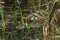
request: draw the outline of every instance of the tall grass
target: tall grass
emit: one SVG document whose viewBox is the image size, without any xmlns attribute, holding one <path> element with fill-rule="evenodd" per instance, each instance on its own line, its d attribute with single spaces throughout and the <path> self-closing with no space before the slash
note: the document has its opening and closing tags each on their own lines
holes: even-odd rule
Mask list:
<svg viewBox="0 0 60 40">
<path fill-rule="evenodd" d="M 6 40 L 4 39 L 5 37 L 5 27 L 6 29 L 4 17 L 4 12 L 3 8 L 0 8 L 0 12 L 2 19 L 1 23 L 2 21 L 2 36 L 3 40 Z"/>
<path fill-rule="evenodd" d="M 20 15 L 20 18 L 19 19 L 22 19 L 20 21 L 23 27 L 24 26 L 23 30 L 20 29 L 18 29 L 22 31 L 22 34 L 24 34 L 24 28 L 27 28 L 27 31 L 28 31 L 27 34 L 23 37 L 23 38 L 20 39 L 24 39 L 26 35 L 28 35 L 29 33 L 31 33 L 31 24 L 28 22 L 29 20 L 27 20 L 27 16 L 26 19 L 24 20 L 24 18 L 23 18 L 23 10 L 20 8 L 18 10 L 14 10 L 12 11 L 13 19 L 12 19 L 14 23 L 14 27 L 15 28 L 14 31 L 12 31 L 7 34 L 7 36 L 5 37 L 6 24 L 5 24 L 5 19 L 4 19 L 4 10 L 2 8 L 0 8 L 0 13 L 2 18 L 1 24 L 2 23 L 2 38 L 6 38 L 6 40 L 13 40 L 13 37 L 16 36 L 16 40 L 19 40 L 18 37 L 16 34 L 18 34 L 19 35 L 17 31 L 19 30 L 16 30 L 17 24 L 18 24 L 18 21 L 17 21 L 17 15 L 19 10 Z M 38 25 L 36 27 L 38 26 L 41 27 L 41 25 L 40 24 L 42 24 L 43 29 L 41 31 L 39 31 L 39 34 L 41 34 L 41 31 L 43 31 L 43 36 L 44 36 L 44 32 L 45 32 L 45 30 L 44 30 L 46 27 L 51 28 L 51 26 L 50 27 L 51 15 L 56 2 L 55 0 L 53 1 L 51 0 L 51 3 L 50 3 L 50 0 L 49 1 L 47 0 L 45 1 L 47 3 L 43 4 L 43 6 L 46 5 L 47 8 L 46 8 L 46 10 L 45 9 L 43 9 L 43 14 L 44 14 L 43 17 L 45 17 L 41 20 L 44 22 L 40 23 L 41 21 L 39 21 Z M 42 9 L 41 9 L 41 6 L 42 6 L 41 4 L 41 0 L 39 0 L 39 3 L 38 3 L 38 11 L 36 5 L 34 4 L 34 0 L 32 0 L 32 2 L 31 3 L 33 3 L 31 4 L 32 5 L 32 10 L 31 10 L 32 12 L 31 13 L 33 13 L 37 11 L 41 12 Z M 19 6 L 20 7 L 20 3 L 18 2 Z M 32 24 L 35 25 L 35 23 Z M 47 30 L 46 31 L 48 31 L 49 29 Z M 42 37 L 40 36 L 39 38 Z M 45 38 L 44 40 L 46 40 Z M 37 22 L 36 23 L 37 24 Z M 13 26 L 12 26 L 13 27 Z M 34 28 L 34 27 L 33 27 Z M 35 30 L 34 30 L 35 31 Z M 20 33 L 20 32 L 19 32 Z M 4 40 L 5 40 L 5 39 Z"/>
</svg>

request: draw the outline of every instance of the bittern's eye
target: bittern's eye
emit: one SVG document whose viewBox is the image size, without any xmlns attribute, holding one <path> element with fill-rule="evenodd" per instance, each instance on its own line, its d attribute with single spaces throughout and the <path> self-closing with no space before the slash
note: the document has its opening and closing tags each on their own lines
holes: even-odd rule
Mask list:
<svg viewBox="0 0 60 40">
<path fill-rule="evenodd" d="M 32 17 L 31 16 L 30 20 L 34 20 L 36 18 Z"/>
</svg>

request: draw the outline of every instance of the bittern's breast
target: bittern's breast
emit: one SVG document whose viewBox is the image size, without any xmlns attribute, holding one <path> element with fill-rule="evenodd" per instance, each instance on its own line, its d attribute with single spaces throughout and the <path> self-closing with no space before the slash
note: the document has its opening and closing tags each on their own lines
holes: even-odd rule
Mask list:
<svg viewBox="0 0 60 40">
<path fill-rule="evenodd" d="M 59 26 L 60 24 L 60 11 L 57 15 L 57 20 Z"/>
</svg>

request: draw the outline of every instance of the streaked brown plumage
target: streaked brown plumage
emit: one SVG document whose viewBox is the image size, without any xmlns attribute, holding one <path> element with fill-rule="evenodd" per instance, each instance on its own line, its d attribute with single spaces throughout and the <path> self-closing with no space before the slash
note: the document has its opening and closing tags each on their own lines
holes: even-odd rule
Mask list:
<svg viewBox="0 0 60 40">
<path fill-rule="evenodd" d="M 56 9 L 54 12 L 54 16 L 53 19 L 55 19 L 60 27 L 60 9 Z"/>
<path fill-rule="evenodd" d="M 42 16 L 37 13 L 32 13 L 34 14 L 29 14 L 26 19 L 24 16 L 23 18 L 28 20 L 28 21 L 32 20 L 30 21 L 38 21 L 36 22 L 42 21 L 40 20 L 44 17 Z"/>
<path fill-rule="evenodd" d="M 58 26 L 59 25 L 60 27 L 60 11 L 57 15 Z"/>
</svg>

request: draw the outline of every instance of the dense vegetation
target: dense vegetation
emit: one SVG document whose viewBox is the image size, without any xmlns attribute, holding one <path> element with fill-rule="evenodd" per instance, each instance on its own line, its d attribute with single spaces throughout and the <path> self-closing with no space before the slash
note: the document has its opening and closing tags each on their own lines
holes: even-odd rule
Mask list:
<svg viewBox="0 0 60 40">
<path fill-rule="evenodd" d="M 59 40 L 60 38 L 60 0 L 0 0 L 0 40 Z"/>
</svg>

